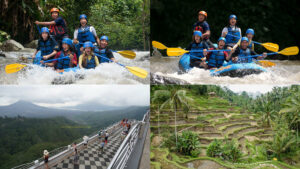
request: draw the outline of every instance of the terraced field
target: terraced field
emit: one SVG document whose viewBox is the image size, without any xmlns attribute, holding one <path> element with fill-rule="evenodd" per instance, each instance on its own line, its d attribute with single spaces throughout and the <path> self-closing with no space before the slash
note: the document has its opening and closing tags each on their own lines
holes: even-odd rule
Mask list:
<svg viewBox="0 0 300 169">
<path fill-rule="evenodd" d="M 225 138 L 238 140 L 239 146 L 243 153 L 243 158 L 246 157 L 249 151 L 246 146 L 246 142 L 258 142 L 260 143 L 272 140 L 272 129 L 263 127 L 260 124 L 256 115 L 245 111 L 238 107 L 232 105 L 227 101 L 217 97 L 209 98 L 197 98 L 193 98 L 192 108 L 187 115 L 179 110 L 176 114 L 176 122 L 177 130 L 179 133 L 186 130 L 192 131 L 198 133 L 199 140 L 201 144 L 201 153 L 198 158 L 182 157 L 181 155 L 169 152 L 168 150 L 161 147 L 164 137 L 168 136 L 169 133 L 174 133 L 175 123 L 175 114 L 171 111 L 164 111 L 159 114 L 155 111 L 151 112 L 151 132 L 153 133 L 151 147 L 152 151 L 151 168 L 230 168 L 253 168 L 261 166 L 267 168 L 289 168 L 276 161 L 267 161 L 262 163 L 248 164 L 231 164 L 216 158 L 211 158 L 206 156 L 206 147 L 215 139 L 224 140 Z"/>
</svg>

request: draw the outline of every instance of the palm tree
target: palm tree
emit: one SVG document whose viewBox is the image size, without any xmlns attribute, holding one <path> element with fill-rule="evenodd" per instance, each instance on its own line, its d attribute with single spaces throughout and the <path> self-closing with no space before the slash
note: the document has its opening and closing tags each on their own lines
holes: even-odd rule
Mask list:
<svg viewBox="0 0 300 169">
<path fill-rule="evenodd" d="M 160 136 L 160 127 L 159 129 L 160 123 L 159 125 L 160 119 L 159 120 L 160 113 L 161 107 L 160 107 L 162 103 L 164 103 L 170 96 L 170 92 L 166 90 L 156 90 L 153 95 L 151 99 L 151 101 L 152 103 L 157 105 L 158 122 L 158 133 Z"/>
<path fill-rule="evenodd" d="M 186 90 L 178 89 L 178 87 L 176 86 L 171 86 L 170 95 L 170 97 L 161 105 L 161 109 L 165 108 L 168 104 L 174 111 L 175 115 L 175 128 L 176 146 L 177 144 L 177 130 L 176 117 L 176 113 L 179 108 L 183 108 L 185 114 L 187 119 L 187 114 L 190 108 L 187 101 L 191 99 L 186 96 Z"/>
</svg>

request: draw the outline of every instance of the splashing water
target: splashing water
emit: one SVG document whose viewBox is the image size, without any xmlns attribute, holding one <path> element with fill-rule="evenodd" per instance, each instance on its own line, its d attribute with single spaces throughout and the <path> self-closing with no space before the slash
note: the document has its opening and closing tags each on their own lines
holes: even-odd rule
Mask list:
<svg viewBox="0 0 300 169">
<path fill-rule="evenodd" d="M 36 65 L 31 65 L 25 68 L 19 72 L 11 74 L 6 74 L 4 69 L 7 64 L 20 63 L 17 59 L 21 56 L 26 57 L 31 57 L 33 52 L 33 51 L 24 51 L 22 52 L 5 52 L 6 58 L 0 58 L 0 63 L 1 67 L 0 72 L 0 84 L 19 84 L 23 85 L 34 84 L 68 84 L 72 83 L 79 84 L 149 84 L 150 77 L 143 79 L 137 77 L 131 73 L 125 68 L 118 65 L 114 63 L 107 63 L 101 64 L 95 69 L 89 70 L 85 70 L 81 69 L 76 72 L 66 72 L 62 75 L 57 73 L 50 68 L 41 67 Z M 117 53 L 114 53 L 114 57 L 121 63 L 127 66 L 132 66 L 139 67 L 146 70 L 146 71 L 150 72 L 149 52 L 136 51 L 136 58 L 132 60 L 123 57 Z"/>
<path fill-rule="evenodd" d="M 269 68 L 267 68 L 268 72 L 264 72 L 260 74 L 255 74 L 246 76 L 242 78 L 234 78 L 226 76 L 220 77 L 214 77 L 210 76 L 210 72 L 207 70 L 196 68 L 191 69 L 188 73 L 183 74 L 179 74 L 179 66 L 178 68 L 179 57 L 151 57 L 150 62 L 151 60 L 151 72 L 156 75 L 161 76 L 172 79 L 173 78 L 185 81 L 191 84 L 296 84 L 300 83 L 300 61 L 284 61 L 270 60 L 276 64 L 276 66 Z"/>
</svg>

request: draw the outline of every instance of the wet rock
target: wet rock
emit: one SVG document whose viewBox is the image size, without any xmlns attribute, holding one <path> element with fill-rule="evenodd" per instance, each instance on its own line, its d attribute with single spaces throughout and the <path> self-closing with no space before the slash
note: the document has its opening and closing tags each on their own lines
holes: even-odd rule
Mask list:
<svg viewBox="0 0 300 169">
<path fill-rule="evenodd" d="M 31 42 L 24 45 L 24 47 L 29 48 L 37 48 L 38 42 L 38 40 L 35 40 L 31 41 Z"/>
<path fill-rule="evenodd" d="M 173 84 L 182 85 L 186 85 L 191 84 L 183 80 L 175 78 L 167 77 L 161 75 L 153 74 L 155 73 L 150 73 L 150 80 L 151 84 Z"/>
<path fill-rule="evenodd" d="M 6 57 L 6 56 L 0 49 L 0 57 Z"/>
<path fill-rule="evenodd" d="M 25 49 L 23 48 L 25 47 L 21 44 L 12 39 L 5 41 L 0 47 L 1 50 L 6 51 L 17 51 Z"/>
</svg>

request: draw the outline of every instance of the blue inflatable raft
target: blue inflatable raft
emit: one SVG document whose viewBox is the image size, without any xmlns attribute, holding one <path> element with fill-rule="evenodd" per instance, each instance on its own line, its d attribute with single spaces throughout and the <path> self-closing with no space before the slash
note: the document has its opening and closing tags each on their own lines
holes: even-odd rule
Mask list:
<svg viewBox="0 0 300 169">
<path fill-rule="evenodd" d="M 242 77 L 247 75 L 256 74 L 257 74 L 268 71 L 266 69 L 260 66 L 255 63 L 235 63 L 237 64 L 224 63 L 223 66 L 217 69 L 211 69 L 210 72 L 211 76 L 223 76 L 238 77 Z M 188 54 L 184 54 L 180 59 L 179 63 L 179 67 L 183 72 L 187 72 L 191 69 L 190 64 L 190 55 Z"/>
<path fill-rule="evenodd" d="M 33 60 L 33 64 L 43 66 L 40 64 L 41 58 L 41 52 L 39 51 L 36 55 L 35 59 Z M 65 72 L 71 72 L 71 71 L 75 72 L 80 69 L 78 68 L 80 67 L 74 67 L 72 68 L 68 68 L 63 70 L 65 71 L 59 73 L 62 74 Z"/>
</svg>

